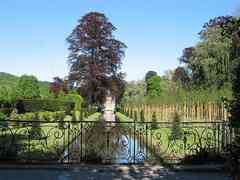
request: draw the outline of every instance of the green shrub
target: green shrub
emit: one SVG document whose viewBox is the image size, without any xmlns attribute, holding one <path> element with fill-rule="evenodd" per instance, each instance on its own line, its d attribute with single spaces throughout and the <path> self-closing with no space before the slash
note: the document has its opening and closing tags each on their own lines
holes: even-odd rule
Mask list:
<svg viewBox="0 0 240 180">
<path fill-rule="evenodd" d="M 66 101 L 52 100 L 39 99 L 37 100 L 22 100 L 23 105 L 26 112 L 32 112 L 49 111 L 53 112 L 58 111 L 67 111 L 65 110 L 74 108 L 74 102 L 70 101 Z"/>
<path fill-rule="evenodd" d="M 3 107 L 5 108 L 0 108 L 0 112 L 8 116 L 10 115 L 13 109 L 14 108 L 7 108 Z"/>
<path fill-rule="evenodd" d="M 11 121 L 12 120 L 27 121 L 35 121 L 37 119 L 39 121 L 47 121 L 45 122 L 58 121 L 60 119 L 64 119 L 65 115 L 64 111 L 50 112 L 49 111 L 43 112 L 33 113 L 17 114 L 16 111 L 13 111 L 10 116 Z M 36 115 L 37 113 L 37 117 L 36 119 Z"/>
<path fill-rule="evenodd" d="M 0 112 L 0 121 L 2 121 L 6 120 L 7 117 L 6 116 L 4 113 Z"/>
<path fill-rule="evenodd" d="M 21 120 L 28 121 L 33 121 L 35 115 L 33 114 L 35 113 L 27 113 L 22 115 L 21 114 L 22 118 Z"/>
</svg>

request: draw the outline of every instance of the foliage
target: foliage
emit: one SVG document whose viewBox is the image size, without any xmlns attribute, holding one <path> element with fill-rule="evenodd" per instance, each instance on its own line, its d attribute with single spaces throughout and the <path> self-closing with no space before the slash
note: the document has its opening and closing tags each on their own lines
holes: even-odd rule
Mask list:
<svg viewBox="0 0 240 180">
<path fill-rule="evenodd" d="M 133 81 L 126 83 L 126 87 L 125 90 L 121 103 L 123 104 L 130 103 L 128 102 L 132 101 L 136 102 L 142 99 L 145 95 L 145 82 L 143 81 Z"/>
<path fill-rule="evenodd" d="M 17 91 L 16 93 L 18 83 L 20 79 L 20 77 L 6 73 L 2 72 L 0 72 L 0 103 L 4 101 L 5 102 L 13 104 L 16 100 L 17 96 Z M 49 86 L 49 83 L 44 81 L 38 81 L 39 88 L 40 94 L 40 95 L 42 98 L 46 98 L 50 97 L 48 86 Z"/>
<path fill-rule="evenodd" d="M 167 71 L 161 78 L 158 83 L 153 83 L 154 85 L 152 93 L 149 93 L 149 84 L 150 78 L 146 83 L 143 81 L 127 83 L 122 103 L 125 104 L 164 104 L 189 102 L 194 103 L 217 102 L 221 102 L 223 98 L 231 99 L 232 95 L 232 77 L 234 76 L 233 71 L 239 60 L 236 58 L 240 56 L 240 52 L 235 49 L 239 49 L 240 35 L 239 27 L 240 27 L 240 17 L 225 16 L 221 16 L 211 19 L 209 22 L 205 23 L 199 34 L 201 39 L 193 46 L 184 49 L 182 55 L 179 59 L 183 66 L 177 68 L 174 72 L 171 70 Z"/>
<path fill-rule="evenodd" d="M 190 77 L 189 76 L 186 70 L 182 67 L 177 67 L 174 72 L 172 79 L 175 82 L 179 84 L 184 88 L 188 88 L 189 86 Z"/>
<path fill-rule="evenodd" d="M 169 137 L 173 140 L 181 139 L 182 135 L 183 135 L 181 127 L 181 120 L 180 116 L 176 111 L 173 116 L 172 126 L 171 133 L 171 137 Z"/>
<path fill-rule="evenodd" d="M 161 86 L 161 80 L 160 76 L 154 76 L 150 78 L 147 82 L 146 88 L 147 90 L 147 96 L 152 97 L 150 98 L 158 97 L 160 96 L 162 91 Z"/>
<path fill-rule="evenodd" d="M 24 110 L 27 112 L 31 112 L 48 111 L 66 111 L 69 107 L 72 110 L 74 107 L 74 102 L 70 101 L 66 101 L 46 99 L 38 99 L 34 100 L 22 100 Z"/>
<path fill-rule="evenodd" d="M 119 112 L 118 113 L 117 111 L 116 116 L 119 122 L 130 122 L 135 121 L 133 119 Z"/>
<path fill-rule="evenodd" d="M 62 79 L 58 77 L 54 77 L 53 80 L 55 80 L 51 83 L 50 84 L 49 88 L 49 92 L 53 94 L 55 98 L 59 97 L 60 93 L 63 92 L 65 96 L 67 94 L 68 94 L 69 89 L 68 88 L 68 81 L 66 80 L 62 80 Z"/>
<path fill-rule="evenodd" d="M 222 36 L 222 32 L 221 28 L 214 27 L 209 29 L 205 33 L 204 38 L 202 38 L 200 42 L 195 46 L 193 51 L 187 62 L 187 67 L 191 72 L 192 84 L 196 86 L 203 86 L 205 87 L 211 85 L 215 85 L 219 87 L 223 86 L 225 82 L 229 82 L 230 78 L 230 66 L 231 61 L 230 56 L 231 50 L 231 46 L 232 40 L 227 37 Z"/>
<path fill-rule="evenodd" d="M 145 82 L 147 83 L 149 79 L 153 77 L 153 76 L 157 76 L 158 75 L 157 72 L 153 71 L 148 71 L 145 76 Z"/>
<path fill-rule="evenodd" d="M 83 98 L 75 92 L 76 93 L 71 93 L 66 96 L 65 99 L 65 100 L 69 102 L 73 102 L 75 103 L 74 110 L 77 111 L 81 111 L 83 102 Z"/>
<path fill-rule="evenodd" d="M 208 22 L 204 24 L 203 28 L 200 33 L 200 40 L 195 46 L 184 49 L 183 54 L 180 58 L 180 62 L 185 63 L 186 67 L 190 73 L 191 77 L 191 83 L 195 88 L 200 86 L 206 88 L 210 86 L 215 86 L 220 89 L 226 83 L 231 83 L 232 69 L 236 61 L 236 55 L 234 55 L 234 51 L 237 38 L 233 37 L 237 35 L 237 33 L 240 26 L 240 18 L 236 17 L 228 16 L 221 16 L 212 19 Z"/>
<path fill-rule="evenodd" d="M 90 12 L 84 16 L 79 20 L 78 24 L 70 35 L 67 39 L 68 43 L 70 44 L 69 48 L 70 52 L 69 59 L 70 68 L 70 72 L 69 76 L 70 80 L 76 82 L 80 89 L 81 95 L 85 98 L 88 103 L 95 103 L 102 104 L 105 99 L 106 93 L 113 88 L 113 81 L 122 81 L 123 75 L 119 71 L 121 65 L 121 61 L 124 55 L 124 50 L 126 47 L 123 43 L 115 39 L 112 34 L 116 29 L 107 18 L 104 14 L 96 12 Z M 119 94 L 123 93 L 119 90 Z M 122 84 L 120 83 L 114 83 L 117 84 Z"/>
<path fill-rule="evenodd" d="M 20 78 L 16 76 L 8 73 L 2 72 L 0 72 L 0 87 L 4 86 L 7 87 L 16 87 L 19 79 Z"/>
<path fill-rule="evenodd" d="M 6 120 L 6 115 L 1 112 L 0 113 L 0 121 Z"/>
<path fill-rule="evenodd" d="M 39 86 L 37 78 L 33 76 L 24 75 L 22 76 L 21 76 L 17 85 L 17 98 L 20 99 L 35 99 L 40 97 L 40 93 Z"/>
<path fill-rule="evenodd" d="M 232 86 L 233 94 L 233 98 L 231 102 L 230 100 L 230 113 L 231 115 L 230 120 L 233 125 L 240 128 L 240 123 L 239 119 L 240 115 L 240 89 L 239 85 L 240 81 L 240 63 L 238 62 L 238 63 L 234 69 L 234 75 L 232 81 L 233 81 Z M 238 60 L 239 61 L 240 59 Z"/>
<path fill-rule="evenodd" d="M 122 100 L 122 105 L 126 105 L 126 104 L 135 106 L 141 104 L 173 104 L 194 103 L 206 103 L 210 102 L 215 103 L 221 103 L 223 98 L 228 98 L 229 100 L 232 96 L 231 84 L 229 83 L 225 83 L 225 85 L 221 88 L 220 89 L 216 87 L 201 88 L 187 89 L 180 86 L 176 83 L 169 80 L 163 79 L 161 81 L 161 93 L 159 97 L 155 97 L 153 98 L 148 96 L 144 96 L 144 92 L 145 86 L 144 84 L 128 83 L 126 87 L 126 91 Z M 130 97 L 129 94 L 134 94 Z"/>
<path fill-rule="evenodd" d="M 38 112 L 36 113 L 32 112 L 21 114 L 17 114 L 17 113 L 13 111 L 10 116 L 9 118 L 10 120 L 29 121 L 36 121 L 34 120 L 49 122 L 59 122 L 60 126 L 63 121 L 69 121 L 74 120 L 74 117 L 67 115 L 66 115 L 64 111 L 58 111 L 54 112 L 46 111 Z M 101 113 L 93 113 L 88 116 L 84 118 L 82 116 L 82 120 L 85 119 L 89 121 L 95 121 L 99 119 L 101 115 Z M 84 111 L 80 111 L 83 112 L 84 114 Z"/>
<path fill-rule="evenodd" d="M 16 100 L 16 94 L 14 90 L 14 89 L 9 88 L 5 86 L 0 86 L 0 106 L 5 107 L 7 104 L 7 106 Z"/>
</svg>

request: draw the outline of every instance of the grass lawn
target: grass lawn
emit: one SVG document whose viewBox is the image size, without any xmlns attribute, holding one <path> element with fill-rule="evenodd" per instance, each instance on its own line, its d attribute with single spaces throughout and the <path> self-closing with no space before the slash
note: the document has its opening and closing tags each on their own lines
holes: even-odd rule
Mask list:
<svg viewBox="0 0 240 180">
<path fill-rule="evenodd" d="M 18 122 L 17 124 L 10 122 L 8 127 L 0 127 L 0 145 L 1 143 L 0 157 L 3 161 L 4 159 L 17 160 L 41 160 L 45 161 L 57 160 L 62 155 L 64 150 L 80 133 L 80 123 L 76 122 L 77 123 L 65 122 L 61 123 L 57 122 L 52 122 L 40 123 L 37 127 L 33 127 L 33 123 L 29 122 L 24 123 Z M 100 119 L 101 113 L 94 113 L 83 120 L 91 122 L 97 121 Z"/>
<path fill-rule="evenodd" d="M 172 129 L 172 123 L 156 123 L 156 128 L 151 128 L 151 123 L 137 123 L 135 129 L 136 127 L 136 132 L 143 136 L 144 141 L 147 142 L 148 148 L 154 153 L 160 156 L 165 159 L 181 159 L 189 155 L 193 155 L 201 150 L 206 149 L 210 151 L 214 151 L 217 152 L 221 150 L 222 136 L 223 135 L 220 130 L 220 126 L 215 124 L 207 123 L 191 123 L 181 124 L 179 129 L 180 133 L 177 137 L 173 138 Z M 133 119 L 129 118 L 121 113 L 117 112 L 116 115 L 120 122 L 127 122 L 122 124 L 125 126 L 130 125 L 126 123 L 128 122 L 133 122 Z M 133 127 L 131 124 L 131 128 Z"/>
</svg>

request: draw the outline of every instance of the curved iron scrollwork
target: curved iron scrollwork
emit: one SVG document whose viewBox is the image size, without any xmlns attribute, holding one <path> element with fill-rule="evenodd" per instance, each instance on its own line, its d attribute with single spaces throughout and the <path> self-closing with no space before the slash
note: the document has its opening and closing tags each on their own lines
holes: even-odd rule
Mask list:
<svg viewBox="0 0 240 180">
<path fill-rule="evenodd" d="M 148 122 L 118 122 L 104 123 L 100 121 L 84 121 L 64 122 L 60 124 L 59 122 L 39 122 L 41 123 L 22 121 L 7 121 L 7 124 L 0 124 L 0 163 L 8 161 L 33 163 L 38 162 L 75 163 L 85 162 L 100 163 L 142 163 L 146 161 L 151 161 L 160 157 L 168 161 L 175 162 L 185 158 L 187 156 L 195 155 L 204 150 L 211 152 L 219 152 L 223 151 L 224 147 L 230 143 L 231 139 L 230 127 L 226 122 L 206 123 L 184 123 L 180 124 L 178 135 L 173 135 L 172 128 L 172 124 L 168 122 L 164 123 L 159 123 L 155 126 Z"/>
</svg>

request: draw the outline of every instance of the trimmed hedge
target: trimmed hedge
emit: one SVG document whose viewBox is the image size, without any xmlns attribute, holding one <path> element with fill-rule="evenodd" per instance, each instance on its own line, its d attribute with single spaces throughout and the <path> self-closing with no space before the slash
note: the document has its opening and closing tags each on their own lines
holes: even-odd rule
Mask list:
<svg viewBox="0 0 240 180">
<path fill-rule="evenodd" d="M 40 100 L 19 100 L 16 104 L 17 110 L 19 106 L 25 112 L 32 112 L 49 111 L 53 112 L 58 111 L 66 111 L 73 110 L 74 108 L 75 103 L 70 101 L 66 101 L 52 100 L 38 99 Z"/>
<path fill-rule="evenodd" d="M 36 121 L 36 119 L 41 121 L 52 122 L 57 121 L 55 122 L 60 121 L 66 117 L 64 111 L 51 112 L 45 111 L 47 112 L 43 112 L 33 113 L 33 112 L 22 114 L 17 114 L 14 112 L 11 113 L 10 118 L 12 120 L 29 121 Z"/>
</svg>

